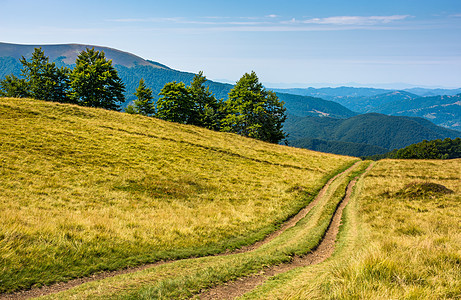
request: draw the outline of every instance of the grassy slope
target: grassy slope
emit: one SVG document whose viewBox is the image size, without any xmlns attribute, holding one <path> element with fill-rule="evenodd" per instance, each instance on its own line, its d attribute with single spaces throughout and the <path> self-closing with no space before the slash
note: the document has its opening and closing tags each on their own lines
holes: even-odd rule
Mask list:
<svg viewBox="0 0 461 300">
<path fill-rule="evenodd" d="M 293 227 L 285 231 L 277 237 L 253 251 L 225 256 L 213 256 L 176 261 L 171 263 L 149 268 L 138 272 L 86 283 L 66 291 L 44 297 L 43 299 L 179 299 L 189 298 L 212 286 L 254 273 L 258 273 L 268 266 L 290 261 L 293 255 L 303 255 L 309 252 L 317 246 L 328 227 L 331 218 L 338 204 L 344 196 L 347 184 L 353 178 L 364 171 L 369 162 L 359 162 L 337 177 L 330 184 L 322 197 L 311 211 Z"/>
<path fill-rule="evenodd" d="M 370 174 L 358 183 L 354 198 L 345 211 L 345 225 L 341 230 L 334 256 L 323 264 L 298 269 L 276 277 L 243 298 L 248 299 L 394 299 L 459 299 L 461 295 L 461 192 L 460 179 L 461 159 L 446 161 L 385 160 L 377 162 Z M 431 182 L 441 184 L 454 191 L 454 194 L 440 195 L 428 193 L 416 197 L 411 193 L 405 192 L 404 186 L 414 182 Z"/>
<path fill-rule="evenodd" d="M 0 103 L 0 233 L 0 292 L 10 291 L 86 275 L 103 270 L 108 270 L 163 259 L 205 255 L 231 249 L 261 238 L 308 202 L 329 177 L 353 162 L 354 158 L 330 155 L 265 143 L 231 134 L 218 133 L 199 128 L 164 122 L 159 120 L 109 111 L 30 100 L 1 98 Z"/>
</svg>

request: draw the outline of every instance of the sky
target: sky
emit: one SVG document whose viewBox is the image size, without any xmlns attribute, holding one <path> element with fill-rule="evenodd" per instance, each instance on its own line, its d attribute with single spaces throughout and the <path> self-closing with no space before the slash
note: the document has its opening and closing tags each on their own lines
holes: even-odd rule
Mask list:
<svg viewBox="0 0 461 300">
<path fill-rule="evenodd" d="M 261 81 L 268 87 L 349 86 L 360 86 L 400 88 L 411 86 L 461 88 L 461 0 L 356 0 L 269 0 L 197 1 L 173 0 L 167 1 L 45 0 L 0 0 L 0 42 L 24 44 L 52 44 L 75 43 L 105 46 L 129 52 L 166 65 L 174 69 L 196 73 L 201 70 L 211 80 L 235 82 L 246 72 L 255 71 Z"/>
</svg>

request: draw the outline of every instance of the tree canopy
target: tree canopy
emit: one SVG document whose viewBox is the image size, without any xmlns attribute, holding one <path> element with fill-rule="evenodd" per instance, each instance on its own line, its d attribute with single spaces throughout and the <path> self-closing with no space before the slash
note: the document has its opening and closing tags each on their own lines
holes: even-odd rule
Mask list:
<svg viewBox="0 0 461 300">
<path fill-rule="evenodd" d="M 113 65 L 111 60 L 107 60 L 103 51 L 95 51 L 94 48 L 88 49 L 81 52 L 77 58 L 75 67 L 70 75 L 72 91 L 71 95 L 73 99 L 83 106 L 98 107 L 115 110 L 119 110 L 119 103 L 123 103 L 125 99 L 124 95 L 125 87 Z"/>
<path fill-rule="evenodd" d="M 50 63 L 48 58 L 44 53 L 41 48 L 35 48 L 31 58 L 29 60 L 23 57 L 20 60 L 22 65 L 21 74 L 22 79 L 13 75 L 7 76 L 0 83 L 3 96 L 18 97 L 30 97 L 41 100 L 60 102 L 70 102 L 69 93 L 70 86 L 68 77 L 70 70 L 65 67 L 57 68 L 55 63 Z"/>
<path fill-rule="evenodd" d="M 161 97 L 157 102 L 157 110 L 156 117 L 169 121 L 200 126 L 210 129 L 218 130 L 220 128 L 219 124 L 222 117 L 222 103 L 214 97 L 208 87 L 204 86 L 207 80 L 201 71 L 193 77 L 190 87 L 181 82 L 177 83 L 175 81 L 166 84 L 159 94 Z"/>
<path fill-rule="evenodd" d="M 164 120 L 169 121 L 186 124 L 190 124 L 191 120 L 194 119 L 194 103 L 192 98 L 189 93 L 189 91 L 183 82 L 178 82 L 175 81 L 168 83 L 164 86 L 159 94 L 162 97 L 158 99 L 156 107 L 157 111 L 156 116 L 157 117 Z"/>
<path fill-rule="evenodd" d="M 220 126 L 220 121 L 222 118 L 222 102 L 218 101 L 216 98 L 205 84 L 207 80 L 202 71 L 195 75 L 188 89 L 190 95 L 194 101 L 194 109 L 195 113 L 192 118 L 191 123 L 192 124 L 215 130 L 219 130 Z"/>
<path fill-rule="evenodd" d="M 25 79 L 16 77 L 15 75 L 7 75 L 4 80 L 0 80 L 0 96 L 5 97 L 13 97 L 22 98 L 29 97 L 29 88 L 27 83 Z"/>
<path fill-rule="evenodd" d="M 280 101 L 274 92 L 266 90 L 260 82 L 255 72 L 245 73 L 229 93 L 228 99 L 225 103 L 225 109 L 226 115 L 222 122 L 222 131 L 233 132 L 245 136 L 273 143 L 277 143 L 286 138 L 286 134 L 282 129 L 283 123 L 286 119 L 286 108 L 284 108 L 284 102 Z"/>
<path fill-rule="evenodd" d="M 390 152 L 384 154 L 365 157 L 365 159 L 369 159 L 376 160 L 388 158 L 397 159 L 450 159 L 461 158 L 461 138 L 450 139 L 450 138 L 443 139 L 445 140 L 439 139 L 429 141 L 425 140 L 419 143 L 413 144 L 401 149 L 396 149 Z"/>
<path fill-rule="evenodd" d="M 134 102 L 134 105 L 128 105 L 124 112 L 144 115 L 146 116 L 150 116 L 155 114 L 155 108 L 153 102 L 153 94 L 152 89 L 148 88 L 145 83 L 144 79 L 140 79 L 139 85 L 134 94 L 137 98 Z"/>
</svg>

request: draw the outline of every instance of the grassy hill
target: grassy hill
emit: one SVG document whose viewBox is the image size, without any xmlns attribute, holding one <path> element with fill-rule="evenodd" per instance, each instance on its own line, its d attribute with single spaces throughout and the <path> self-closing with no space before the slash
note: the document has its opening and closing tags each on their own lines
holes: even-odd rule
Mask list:
<svg viewBox="0 0 461 300">
<path fill-rule="evenodd" d="M 332 155 L 265 143 L 231 134 L 215 132 L 196 127 L 165 122 L 157 119 L 104 110 L 25 99 L 0 98 L 0 221 L 0 292 L 12 291 L 88 275 L 105 270 L 113 270 L 154 261 L 215 254 L 259 240 L 308 203 L 328 179 L 354 162 L 356 158 Z"/>
<path fill-rule="evenodd" d="M 417 143 L 423 140 L 428 140 L 461 137 L 461 132 L 437 126 L 427 120 L 420 118 L 388 116 L 375 113 L 370 113 L 352 117 L 344 120 L 329 118 L 307 117 L 302 118 L 293 116 L 289 116 L 284 127 L 289 136 L 289 143 L 293 145 L 300 145 L 305 144 L 302 139 L 319 139 L 329 141 L 335 141 L 369 145 L 381 147 L 380 151 L 375 154 L 384 153 L 382 148 L 391 150 L 405 147 L 411 144 Z M 335 152 L 345 154 L 356 154 L 357 147 L 352 147 L 350 151 L 342 152 Z M 339 144 L 333 145 L 328 152 L 332 152 Z M 370 153 L 368 150 L 380 150 L 378 149 L 368 148 L 366 153 Z"/>
</svg>

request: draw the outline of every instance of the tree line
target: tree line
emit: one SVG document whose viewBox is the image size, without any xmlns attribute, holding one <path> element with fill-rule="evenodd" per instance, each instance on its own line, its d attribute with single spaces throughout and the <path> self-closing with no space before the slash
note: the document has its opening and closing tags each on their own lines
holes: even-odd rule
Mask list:
<svg viewBox="0 0 461 300">
<path fill-rule="evenodd" d="M 419 143 L 413 144 L 401 149 L 396 149 L 390 152 L 384 154 L 362 157 L 365 159 L 369 159 L 376 160 L 388 158 L 395 159 L 450 159 L 461 158 L 461 138 L 450 139 L 450 138 L 443 139 L 445 140 L 439 139 L 429 141 L 425 140 Z"/>
<path fill-rule="evenodd" d="M 166 83 L 159 93 L 160 98 L 154 103 L 153 91 L 141 79 L 135 93 L 136 99 L 126 107 L 125 112 L 159 118 L 163 120 L 204 127 L 212 130 L 236 133 L 245 136 L 273 143 L 278 143 L 286 138 L 286 134 L 282 129 L 283 123 L 286 119 L 286 109 L 274 92 L 265 89 L 254 72 L 244 74 L 228 94 L 228 99 L 224 100 L 216 98 L 205 84 L 208 81 L 201 70 L 193 79 L 190 85 L 186 86 L 183 82 L 172 82 Z M 0 97 L 26 97 L 42 100 L 115 110 L 121 110 L 120 104 L 125 102 L 125 87 L 111 61 L 106 58 L 104 52 L 87 48 L 78 55 L 75 66 L 72 70 L 67 67 L 58 68 L 54 62 L 49 62 L 41 48 L 36 48 L 29 60 L 23 57 L 20 60 L 22 67 L 20 77 L 13 75 L 7 75 L 0 83 Z"/>
</svg>

